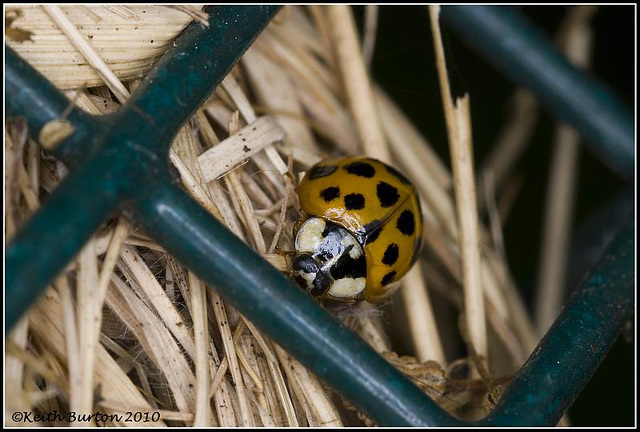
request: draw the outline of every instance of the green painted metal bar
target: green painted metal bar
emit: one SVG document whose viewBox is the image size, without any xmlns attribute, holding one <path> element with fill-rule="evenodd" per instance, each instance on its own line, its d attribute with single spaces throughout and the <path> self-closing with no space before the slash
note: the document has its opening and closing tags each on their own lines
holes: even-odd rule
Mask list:
<svg viewBox="0 0 640 432">
<path fill-rule="evenodd" d="M 617 238 L 577 292 L 572 297 L 550 330 L 518 373 L 491 414 L 479 424 L 485 426 L 497 425 L 504 426 L 532 426 L 555 425 L 578 396 L 604 358 L 616 339 L 626 321 L 630 319 L 634 311 L 635 260 L 634 223 L 632 219 L 627 227 Z"/>
<path fill-rule="evenodd" d="M 210 14 L 209 29 L 198 23 L 191 24 L 181 35 L 175 47 L 169 50 L 142 82 L 126 105 L 118 114 L 118 123 L 120 127 L 151 137 L 164 137 L 175 134 L 196 111 L 211 95 L 214 90 L 231 69 L 235 62 L 254 41 L 259 32 L 280 8 L 280 6 L 211 6 L 204 9 Z M 170 141 L 165 139 L 147 139 L 140 144 L 163 154 L 168 152 Z"/>
<path fill-rule="evenodd" d="M 572 242 L 570 250 L 566 284 L 568 291 L 572 292 L 579 287 L 586 273 L 595 266 L 615 238 L 626 226 L 627 221 L 634 217 L 635 202 L 634 198 L 635 194 L 634 185 L 628 185 L 600 205 L 578 224 L 572 235 Z"/>
<path fill-rule="evenodd" d="M 67 163 L 80 164 L 51 196 L 25 228 L 7 250 L 7 305 L 23 308 L 36 298 L 38 285 L 46 286 L 55 267 L 34 256 L 42 252 L 40 231 L 49 227 L 53 232 L 45 244 L 64 245 L 66 257 L 79 249 L 94 226 L 120 203 L 130 217 L 140 220 L 151 234 L 175 256 L 213 287 L 272 338 L 381 425 L 462 425 L 445 413 L 398 372 L 220 224 L 176 186 L 169 174 L 165 151 L 175 132 L 208 95 L 198 89 L 212 90 L 230 66 L 208 64 L 221 58 L 202 48 L 217 49 L 215 39 L 204 36 L 200 32 L 227 32 L 229 28 L 216 26 L 206 30 L 191 26 L 174 50 L 149 77 L 122 112 L 105 119 L 94 152 L 77 160 L 69 156 L 75 149 L 60 152 Z M 578 294 L 517 377 L 492 415 L 476 425 L 523 424 L 529 420 L 535 424 L 551 424 L 560 417 L 598 365 L 619 329 L 620 321 L 633 302 L 633 291 L 627 288 L 633 276 L 633 262 L 629 260 L 629 244 L 616 243 L 612 255 L 595 271 L 584 289 Z M 58 229 L 73 199 L 76 205 L 84 203 L 89 221 L 76 220 L 80 225 L 80 234 Z M 36 95 L 42 106 L 50 107 L 48 116 L 55 118 L 64 104 L 40 82 L 42 93 Z M 6 106 L 29 118 L 29 106 L 23 101 L 36 96 L 24 92 Z M 218 12 L 233 21 L 238 13 L 251 15 L 251 8 L 219 7 L 214 19 L 225 21 Z M 213 77 L 205 77 L 195 70 L 204 63 L 217 68 Z M 246 48 L 224 48 L 231 64 Z M 171 70 L 172 65 L 187 66 L 188 73 L 172 76 L 162 69 Z M 15 289 L 28 271 L 40 274 L 32 282 Z M 185 118 L 180 122 L 171 108 L 176 101 L 185 111 Z M 19 314 L 6 314 L 5 329 L 10 328 Z M 200 51 L 188 51 L 188 45 L 197 37 Z M 189 57 L 189 64 L 180 63 L 180 55 Z M 105 198 L 94 191 L 107 187 Z M 41 127 L 48 119 L 35 117 Z M 95 195 L 107 202 L 103 203 L 86 195 Z M 575 374 L 576 362 L 585 365 Z M 160 100 L 154 107 L 153 91 Z M 48 276 L 42 276 L 42 269 L 48 266 Z M 31 260 L 28 268 L 18 261 Z M 568 385 L 565 375 L 576 381 Z M 52 226 L 48 217 L 58 218 Z M 9 55 L 6 67 L 13 67 Z M 173 91 L 179 100 L 171 99 Z M 185 101 L 191 95 L 198 99 Z M 544 413 L 535 417 L 531 412 Z"/>
<path fill-rule="evenodd" d="M 153 185 L 154 196 L 143 193 L 135 201 L 132 217 L 141 222 L 146 230 L 173 256 L 184 263 L 267 335 L 333 388 L 382 425 L 395 426 L 462 425 L 450 416 L 363 341 L 344 326 L 281 273 L 275 269 L 175 185 L 165 181 Z"/>
<path fill-rule="evenodd" d="M 99 223 L 120 203 L 129 208 L 133 201 L 151 233 L 167 243 L 169 252 L 180 258 L 188 259 L 187 263 L 200 277 L 218 287 L 248 317 L 266 328 L 266 333 L 281 345 L 293 351 L 306 366 L 335 386 L 364 411 L 381 424 L 398 425 L 458 424 L 406 378 L 232 234 L 176 186 L 169 174 L 166 153 L 170 140 L 179 128 L 206 98 L 253 38 L 236 34 L 232 39 L 247 42 L 242 47 L 229 45 L 230 41 L 225 39 L 224 53 L 217 53 L 217 37 L 203 37 L 204 29 L 188 30 L 181 38 L 176 49 L 152 72 L 123 109 L 105 119 L 90 119 L 102 125 L 95 151 L 83 157 L 76 142 L 63 142 L 55 153 L 68 163 L 77 166 L 7 248 L 6 299 L 13 306 L 5 317 L 6 330 L 10 329 L 21 314 L 79 249 Z M 34 118 L 40 129 L 49 120 L 58 118 L 67 104 L 54 89 L 33 71 L 27 79 L 41 92 L 37 96 L 43 106 L 51 107 L 49 116 Z M 22 98 L 11 102 L 12 114 L 32 117 L 30 98 L 18 93 Z M 215 8 L 214 20 L 222 20 L 226 24 L 239 18 L 238 8 Z M 64 245 L 64 251 L 53 256 L 38 244 Z M 76 219 L 62 221 L 74 204 L 83 208 Z M 200 47 L 200 55 L 186 53 L 190 44 Z M 227 32 L 227 26 L 212 26 L 209 32 Z M 204 61 L 213 77 L 200 74 Z M 183 76 L 181 67 L 187 67 L 186 83 L 177 77 Z M 177 114 L 171 106 L 177 102 L 182 110 Z M 185 235 L 196 233 L 185 246 Z M 71 222 L 64 231 L 57 228 L 65 222 Z M 191 56 L 187 65 L 179 60 L 185 56 Z M 229 64 L 223 65 L 224 54 L 228 55 Z M 245 20 L 240 28 L 250 28 Z M 148 200 L 148 190 L 155 192 Z M 170 75 L 163 68 L 174 71 Z M 48 236 L 41 236 L 49 228 Z M 10 58 L 7 67 L 13 66 Z"/>
<path fill-rule="evenodd" d="M 509 6 L 442 6 L 442 18 L 445 24 L 456 32 L 467 44 L 514 81 L 532 90 L 547 111 L 576 128 L 585 140 L 587 147 L 616 173 L 628 179 L 633 178 L 635 163 L 634 119 L 632 114 L 616 96 L 598 81 L 571 65 L 544 35 L 525 18 L 513 11 Z"/>
<path fill-rule="evenodd" d="M 37 137 L 44 125 L 53 120 L 61 118 L 70 105 L 69 99 L 24 60 L 9 46 L 5 46 L 5 73 L 5 90 L 9 97 L 6 98 L 6 109 L 8 114 L 29 111 L 28 115 L 29 125 Z M 77 129 L 90 122 L 92 116 L 74 107 L 67 118 Z M 41 97 L 42 94 L 48 94 L 46 98 Z"/>
<path fill-rule="evenodd" d="M 210 94 L 280 7 L 240 7 L 209 7 L 212 25 L 208 28 L 198 24 L 190 26 L 170 53 L 162 59 L 158 68 L 143 80 L 141 92 L 136 93 L 122 110 L 110 116 L 94 117 L 76 109 L 71 110 L 67 118 L 76 128 L 76 132 L 52 152 L 70 166 L 79 166 L 56 190 L 8 246 L 6 254 L 6 300 L 11 305 L 5 318 L 6 332 L 60 271 L 61 272 L 99 225 L 122 202 L 129 199 L 129 194 L 145 183 L 145 177 L 155 177 L 168 168 L 167 150 L 174 136 Z M 63 116 L 70 104 L 63 94 L 6 46 L 5 70 L 7 89 L 7 115 L 27 117 L 31 136 L 37 141 L 42 127 L 48 122 Z M 43 248 L 41 244 L 54 245 L 60 248 L 55 254 Z M 235 21 L 239 25 L 229 39 L 229 26 Z M 188 52 L 198 46 L 200 56 L 194 59 Z M 155 106 L 145 93 L 159 99 Z M 182 107 L 178 111 L 170 108 L 172 103 Z M 178 73 L 182 68 L 191 72 L 184 74 Z M 184 58 L 189 58 L 189 64 L 184 64 Z"/>
<path fill-rule="evenodd" d="M 5 332 L 7 332 L 44 290 L 49 283 L 59 274 L 100 226 L 118 207 L 126 190 L 121 182 L 112 180 L 127 173 L 120 170 L 126 166 L 114 158 L 104 158 L 102 152 L 88 159 L 79 167 L 71 172 L 27 223 L 10 242 L 5 255 L 5 300 L 7 305 L 5 317 Z"/>
<path fill-rule="evenodd" d="M 47 123 L 64 117 L 74 128 L 74 133 L 61 145 L 51 151 L 55 156 L 69 164 L 77 164 L 97 148 L 102 135 L 100 131 L 106 121 L 100 117 L 95 117 L 77 108 L 73 107 L 68 98 L 43 76 L 26 62 L 10 46 L 5 46 L 5 90 L 7 95 L 5 105 L 7 118 L 19 116 L 26 117 L 30 136 L 38 142 L 41 130 Z"/>
</svg>

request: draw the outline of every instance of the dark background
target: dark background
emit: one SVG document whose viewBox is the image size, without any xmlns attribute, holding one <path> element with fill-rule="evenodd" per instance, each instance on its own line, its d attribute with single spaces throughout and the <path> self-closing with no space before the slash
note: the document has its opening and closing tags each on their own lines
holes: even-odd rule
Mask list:
<svg viewBox="0 0 640 432">
<path fill-rule="evenodd" d="M 372 65 L 373 77 L 399 105 L 435 148 L 445 163 L 449 164 L 450 159 L 427 8 L 423 6 L 380 6 L 377 38 Z M 531 306 L 532 291 L 537 273 L 554 121 L 542 110 L 541 115 L 531 141 L 516 168 L 517 174 L 523 176 L 523 184 L 504 228 L 504 235 L 510 268 L 525 298 Z M 476 167 L 480 166 L 497 138 L 502 126 L 508 118 L 508 101 L 514 90 L 514 85 L 444 28 L 447 61 L 471 99 L 474 154 Z M 634 422 L 634 346 L 621 338 L 614 346 L 592 380 L 569 411 L 572 426 L 632 426 Z M 635 40 L 634 36 L 635 6 L 601 6 L 592 22 L 594 37 L 591 73 L 603 82 L 631 108 L 635 107 Z M 574 216 L 575 227 L 583 226 L 596 209 L 610 207 L 610 199 L 625 187 L 625 183 L 614 175 L 587 151 L 581 150 Z M 568 8 L 563 6 L 511 6 L 524 14 L 548 36 L 553 37 Z M 354 6 L 354 12 L 361 29 L 364 21 L 364 6 Z M 589 241 L 579 230 L 575 231 L 574 241 Z M 627 200 L 624 211 L 633 211 Z"/>
</svg>

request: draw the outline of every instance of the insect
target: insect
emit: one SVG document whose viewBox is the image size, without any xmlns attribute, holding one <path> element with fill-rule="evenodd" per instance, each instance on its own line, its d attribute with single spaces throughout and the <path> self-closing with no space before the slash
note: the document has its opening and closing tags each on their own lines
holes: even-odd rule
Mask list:
<svg viewBox="0 0 640 432">
<path fill-rule="evenodd" d="M 307 173 L 299 187 L 300 205 L 305 217 L 294 225 L 295 251 L 291 260 L 290 271 L 292 278 L 312 296 L 350 303 L 361 301 L 378 302 L 390 295 L 397 286 L 397 282 L 412 266 L 417 259 L 422 245 L 422 218 L 418 194 L 409 180 L 394 168 L 375 159 L 355 156 L 326 159 L 313 166 Z"/>
</svg>

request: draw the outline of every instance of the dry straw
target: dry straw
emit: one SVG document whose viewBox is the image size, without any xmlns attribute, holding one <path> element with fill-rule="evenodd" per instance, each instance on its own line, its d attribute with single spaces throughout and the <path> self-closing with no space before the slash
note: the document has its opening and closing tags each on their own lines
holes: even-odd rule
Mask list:
<svg viewBox="0 0 640 432">
<path fill-rule="evenodd" d="M 286 260 L 274 249 L 291 250 L 293 225 L 300 216 L 296 185 L 307 169 L 326 155 L 365 154 L 394 164 L 414 182 L 423 203 L 425 250 L 420 261 L 405 278 L 392 312 L 367 304 L 332 311 L 453 415 L 475 419 L 487 413 L 486 393 L 499 394 L 498 377 L 511 376 L 539 340 L 510 276 L 500 240 L 500 216 L 492 226 L 493 235 L 477 221 L 473 183 L 471 133 L 467 98 L 447 112 L 455 176 L 396 104 L 373 82 L 367 68 L 375 38 L 376 8 L 368 8 L 365 41 L 361 44 L 349 6 L 285 6 L 214 94 L 178 134 L 169 155 L 185 190 L 228 228 L 280 270 L 286 272 Z M 160 413 L 160 418 L 90 420 L 90 426 L 335 426 L 372 424 L 328 388 L 233 309 L 215 292 L 122 217 L 104 225 L 7 337 L 5 384 L 8 411 L 104 412 L 112 415 L 133 411 Z M 188 22 L 205 19 L 201 8 L 182 6 L 24 6 L 5 8 L 10 46 L 65 92 L 77 106 L 95 115 L 116 111 Z M 67 173 L 65 166 L 44 154 L 27 137 L 27 125 L 17 120 L 5 128 L 5 204 L 6 236 L 8 241 Z M 482 380 L 452 379 L 458 364 L 478 361 L 447 358 L 444 346 L 466 336 L 487 367 Z M 411 357 L 396 355 L 384 323 L 407 322 L 403 330 L 415 347 Z M 431 304 L 436 298 L 457 314 L 464 314 L 470 330 L 441 327 Z M 509 161 L 487 164 L 489 171 L 509 173 Z M 496 218 L 501 200 L 489 195 L 489 208 Z M 60 128 L 54 129 L 48 142 L 59 142 Z M 67 426 L 64 421 L 41 424 Z"/>
<path fill-rule="evenodd" d="M 482 268 L 480 258 L 478 225 L 473 164 L 473 155 L 471 143 L 471 125 L 469 99 L 468 94 L 452 102 L 451 93 L 439 23 L 439 6 L 429 6 L 439 79 L 447 126 L 454 178 L 454 186 L 460 237 L 460 246 L 463 268 L 465 314 L 469 343 L 473 347 L 473 351 L 485 361 L 488 353 L 483 290 L 481 279 Z"/>
<path fill-rule="evenodd" d="M 555 140 L 548 185 L 546 211 L 544 222 L 545 229 L 543 237 L 541 260 L 538 279 L 536 303 L 536 325 L 541 333 L 545 333 L 559 314 L 565 294 L 566 269 L 569 257 L 570 237 L 576 186 L 579 149 L 579 136 L 576 130 L 565 124 L 558 124 L 555 133 Z M 592 41 L 592 34 L 589 24 L 597 10 L 597 6 L 583 6 L 574 9 L 559 32 L 559 43 L 569 60 L 578 67 L 584 68 L 589 67 Z"/>
</svg>

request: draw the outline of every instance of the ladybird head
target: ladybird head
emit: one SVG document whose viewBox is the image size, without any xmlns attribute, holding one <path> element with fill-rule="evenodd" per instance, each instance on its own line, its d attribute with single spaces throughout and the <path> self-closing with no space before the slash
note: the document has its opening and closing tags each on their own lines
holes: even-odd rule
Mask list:
<svg viewBox="0 0 640 432">
<path fill-rule="evenodd" d="M 366 286 L 366 261 L 362 247 L 352 234 L 343 228 L 317 217 L 310 217 L 300 227 L 297 231 L 295 239 L 295 252 L 291 266 L 293 278 L 301 287 L 314 296 L 325 296 L 336 300 L 350 302 L 360 298 Z"/>
<path fill-rule="evenodd" d="M 293 257 L 291 265 L 296 283 L 304 289 L 310 294 L 315 297 L 319 297 L 326 293 L 329 289 L 332 281 L 324 272 L 315 258 L 311 255 L 307 253 L 298 253 Z"/>
</svg>

